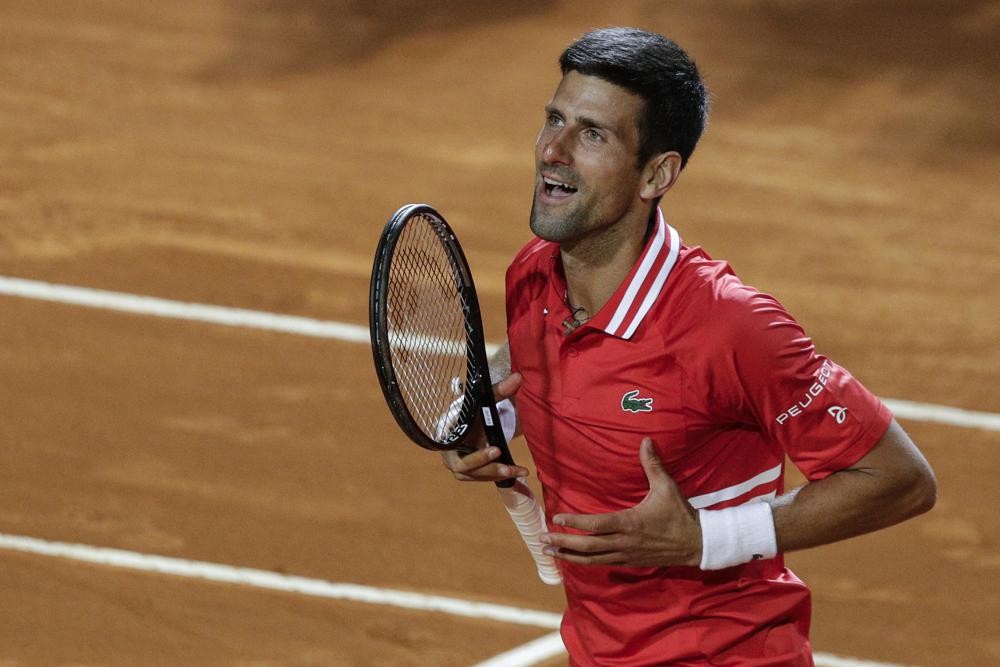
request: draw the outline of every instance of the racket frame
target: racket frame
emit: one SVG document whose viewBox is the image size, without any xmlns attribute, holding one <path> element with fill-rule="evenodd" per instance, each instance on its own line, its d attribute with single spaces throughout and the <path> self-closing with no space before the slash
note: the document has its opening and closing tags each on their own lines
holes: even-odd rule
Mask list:
<svg viewBox="0 0 1000 667">
<path fill-rule="evenodd" d="M 468 442 L 478 423 L 482 423 L 488 444 L 499 448 L 501 453 L 498 462 L 513 466 L 513 461 L 503 429 L 492 388 L 480 307 L 471 271 L 463 250 L 450 226 L 434 208 L 426 204 L 408 204 L 398 209 L 385 226 L 376 251 L 371 283 L 369 316 L 373 355 L 383 394 L 397 423 L 411 440 L 427 449 L 469 451 L 474 449 Z M 463 395 L 463 410 L 470 406 L 470 421 L 459 436 L 442 443 L 429 437 L 419 426 L 408 408 L 400 390 L 392 364 L 388 336 L 388 321 L 387 284 L 395 245 L 411 217 L 424 214 L 438 223 L 435 231 L 448 256 L 460 293 L 466 331 L 466 363 L 478 369 L 478 373 L 468 375 Z M 534 560 L 539 577 L 545 584 L 558 585 L 562 580 L 558 567 L 552 556 L 545 554 L 541 537 L 546 530 L 544 513 L 530 489 L 524 484 L 513 479 L 503 479 L 495 482 L 506 509 Z"/>
<path fill-rule="evenodd" d="M 475 448 L 467 444 L 478 424 L 482 423 L 488 444 L 499 448 L 501 452 L 498 462 L 513 466 L 513 459 L 503 432 L 490 378 L 480 306 L 471 270 L 464 252 L 451 227 L 439 212 L 428 204 L 407 204 L 398 209 L 385 225 L 376 250 L 370 290 L 369 313 L 373 358 L 383 394 L 398 425 L 410 439 L 424 448 L 439 451 L 454 450 L 470 452 Z M 404 399 L 392 365 L 388 329 L 388 308 L 386 296 L 394 249 L 406 226 L 416 216 L 426 216 L 434 221 L 434 230 L 446 253 L 459 291 L 467 342 L 467 369 L 471 367 L 475 371 L 467 374 L 463 397 L 463 410 L 472 416 L 459 435 L 443 443 L 429 437 L 417 424 Z M 496 481 L 498 487 L 513 487 L 514 479 Z"/>
</svg>

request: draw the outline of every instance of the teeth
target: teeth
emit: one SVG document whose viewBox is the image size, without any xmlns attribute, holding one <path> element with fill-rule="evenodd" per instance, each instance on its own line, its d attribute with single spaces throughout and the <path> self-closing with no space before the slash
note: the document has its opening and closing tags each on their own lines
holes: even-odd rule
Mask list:
<svg viewBox="0 0 1000 667">
<path fill-rule="evenodd" d="M 550 186 L 557 187 L 561 188 L 565 190 L 574 190 L 576 189 L 564 183 L 547 177 L 543 177 L 543 182 Z"/>
</svg>

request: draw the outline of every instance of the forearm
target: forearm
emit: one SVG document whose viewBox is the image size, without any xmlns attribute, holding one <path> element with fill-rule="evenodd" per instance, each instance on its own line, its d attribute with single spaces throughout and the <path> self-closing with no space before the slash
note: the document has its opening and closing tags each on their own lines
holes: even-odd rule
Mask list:
<svg viewBox="0 0 1000 667">
<path fill-rule="evenodd" d="M 899 425 L 893 421 L 885 436 L 870 452 L 853 466 L 835 473 L 824 479 L 807 484 L 771 501 L 778 551 L 789 551 L 814 547 L 885 528 L 927 511 L 933 506 L 936 496 L 936 484 L 929 465 Z"/>
</svg>

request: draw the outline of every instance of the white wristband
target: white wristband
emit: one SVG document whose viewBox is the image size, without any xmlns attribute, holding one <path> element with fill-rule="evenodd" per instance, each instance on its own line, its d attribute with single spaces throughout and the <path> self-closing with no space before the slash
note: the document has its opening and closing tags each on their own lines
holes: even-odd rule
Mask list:
<svg viewBox="0 0 1000 667">
<path fill-rule="evenodd" d="M 509 399 L 505 399 L 496 405 L 500 419 L 502 429 L 506 439 L 509 442 L 514 438 L 516 433 L 517 419 L 516 412 L 513 404 Z"/>
<path fill-rule="evenodd" d="M 700 565 L 701 570 L 719 570 L 763 558 L 773 558 L 777 553 L 776 537 L 771 507 L 767 502 L 758 501 L 722 510 L 698 510 L 702 533 L 702 559 Z"/>
</svg>

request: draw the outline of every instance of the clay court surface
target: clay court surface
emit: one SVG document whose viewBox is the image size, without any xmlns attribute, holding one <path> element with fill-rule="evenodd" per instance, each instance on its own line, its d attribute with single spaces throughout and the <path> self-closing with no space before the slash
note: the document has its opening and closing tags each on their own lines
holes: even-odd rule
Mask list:
<svg viewBox="0 0 1000 667">
<path fill-rule="evenodd" d="M 752 2 L 493 3 L 377 1 L 49 2 L 3 0 L 0 4 L 0 275 L 366 326 L 369 264 L 383 222 L 402 202 L 427 201 L 442 209 L 465 243 L 486 308 L 491 340 L 503 339 L 502 278 L 507 261 L 527 238 L 533 142 L 558 75 L 555 61 L 564 44 L 592 26 L 639 24 L 674 37 L 695 56 L 715 96 L 710 130 L 663 211 L 685 240 L 731 261 L 744 280 L 780 297 L 826 352 L 883 397 L 1000 413 L 1000 187 L 1000 6 L 995 2 Z M 0 533 L 230 566 L 559 613 L 563 594 L 539 582 L 490 486 L 458 484 L 430 454 L 407 443 L 384 406 L 365 343 L 159 317 L 8 295 L 0 297 Z M 0 665 L 472 665 L 551 633 L 550 629 L 103 565 L 0 548 Z M 939 474 L 940 500 L 933 513 L 882 533 L 786 558 L 814 592 L 814 648 L 824 654 L 903 665 L 1000 665 L 1000 431 L 900 418 Z"/>
</svg>

